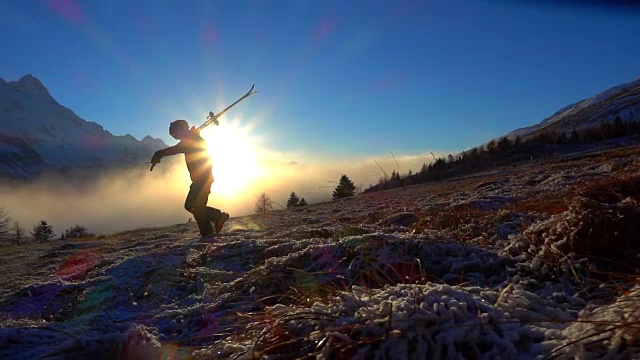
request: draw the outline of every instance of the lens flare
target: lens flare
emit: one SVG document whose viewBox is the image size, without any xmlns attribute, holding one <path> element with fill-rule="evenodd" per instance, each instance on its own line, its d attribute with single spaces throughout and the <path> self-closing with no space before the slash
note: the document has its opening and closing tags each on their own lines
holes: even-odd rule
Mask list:
<svg viewBox="0 0 640 360">
<path fill-rule="evenodd" d="M 60 266 L 56 272 L 57 275 L 66 280 L 77 280 L 86 274 L 100 258 L 99 259 L 99 254 L 93 251 L 83 251 L 70 257 Z"/>
<path fill-rule="evenodd" d="M 260 170 L 256 147 L 257 139 L 250 134 L 251 126 L 242 126 L 236 121 L 223 123 L 216 127 L 204 130 L 201 135 L 207 142 L 213 159 L 214 182 L 212 189 L 216 196 L 231 199 L 246 191 L 251 184 L 259 176 Z"/>
</svg>

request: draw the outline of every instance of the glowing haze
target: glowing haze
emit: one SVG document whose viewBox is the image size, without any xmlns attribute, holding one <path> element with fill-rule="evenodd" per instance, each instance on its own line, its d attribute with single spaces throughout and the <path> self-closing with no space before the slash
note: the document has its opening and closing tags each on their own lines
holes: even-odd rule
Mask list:
<svg viewBox="0 0 640 360">
<path fill-rule="evenodd" d="M 97 181 L 79 186 L 66 181 L 45 176 L 32 184 L 21 187 L 0 187 L 0 198 L 9 215 L 28 231 L 41 220 L 45 220 L 54 227 L 57 234 L 72 226 L 79 224 L 86 226 L 92 233 L 105 234 L 137 228 L 168 225 L 187 221 L 191 215 L 182 206 L 191 181 L 180 154 L 170 160 L 166 159 L 150 173 L 146 167 L 125 173 L 107 174 Z M 221 123 L 221 127 L 205 131 L 203 135 L 213 144 L 215 180 L 208 204 L 222 209 L 237 217 L 253 213 L 257 195 L 264 191 L 274 202 L 274 210 L 282 209 L 292 191 L 311 203 L 329 200 L 341 174 L 346 173 L 363 191 L 371 184 L 376 184 L 382 175 L 379 167 L 371 159 L 355 158 L 336 161 L 316 159 L 304 164 L 285 161 L 293 155 L 259 150 L 256 145 L 260 142 L 246 133 L 246 129 L 229 127 L 225 132 Z M 420 166 L 429 160 L 426 156 L 416 156 L 392 157 L 390 153 L 386 158 L 377 159 L 379 165 L 388 172 L 399 169 L 405 172 L 419 170 Z M 220 141 L 221 148 L 216 149 L 216 138 L 238 131 L 227 138 L 233 142 Z M 236 150 L 242 155 L 236 157 L 224 156 L 224 152 Z"/>
</svg>

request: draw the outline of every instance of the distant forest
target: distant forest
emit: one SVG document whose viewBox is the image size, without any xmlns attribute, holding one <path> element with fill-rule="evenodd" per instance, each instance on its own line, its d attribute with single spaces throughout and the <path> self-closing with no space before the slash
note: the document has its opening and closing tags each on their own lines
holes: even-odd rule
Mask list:
<svg viewBox="0 0 640 360">
<path fill-rule="evenodd" d="M 640 135 L 640 121 L 623 121 L 620 117 L 616 117 L 613 122 L 606 122 L 598 126 L 585 129 L 578 131 L 574 129 L 568 136 L 565 132 L 543 131 L 524 139 L 517 137 L 512 141 L 504 137 L 497 140 L 493 139 L 485 145 L 467 150 L 456 156 L 450 154 L 445 158 L 438 158 L 433 162 L 428 164 L 424 163 L 420 171 L 414 174 L 410 171 L 404 176 L 394 170 L 389 177 L 385 172 L 385 177 L 380 179 L 377 185 L 370 186 L 364 193 L 394 188 L 443 179 L 466 174 L 495 165 L 548 156 L 553 155 L 554 150 L 547 145 L 579 145 L 636 135 Z"/>
</svg>

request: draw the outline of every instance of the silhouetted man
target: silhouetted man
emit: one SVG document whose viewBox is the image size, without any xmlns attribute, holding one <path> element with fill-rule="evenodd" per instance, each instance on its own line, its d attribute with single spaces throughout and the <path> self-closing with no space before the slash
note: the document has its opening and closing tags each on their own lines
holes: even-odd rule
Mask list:
<svg viewBox="0 0 640 360">
<path fill-rule="evenodd" d="M 203 241 L 212 241 L 215 233 L 219 232 L 230 215 L 215 208 L 207 206 L 208 197 L 211 186 L 214 180 L 212 172 L 212 162 L 205 140 L 199 135 L 199 131 L 194 128 L 190 129 L 186 120 L 175 120 L 170 125 L 169 132 L 172 137 L 181 141 L 174 146 L 156 151 L 151 160 L 154 165 L 160 162 L 162 157 L 184 153 L 187 167 L 192 183 L 184 205 L 186 210 L 192 213 L 197 224 Z M 211 225 L 213 221 L 216 229 Z"/>
</svg>

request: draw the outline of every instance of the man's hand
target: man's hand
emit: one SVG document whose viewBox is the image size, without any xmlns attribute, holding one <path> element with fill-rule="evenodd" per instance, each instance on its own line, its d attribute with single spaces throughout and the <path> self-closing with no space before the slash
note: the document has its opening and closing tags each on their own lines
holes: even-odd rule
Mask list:
<svg viewBox="0 0 640 360">
<path fill-rule="evenodd" d="M 163 150 L 159 150 L 155 152 L 151 160 L 151 163 L 154 165 L 160 163 L 162 158 L 164 154 Z"/>
</svg>

